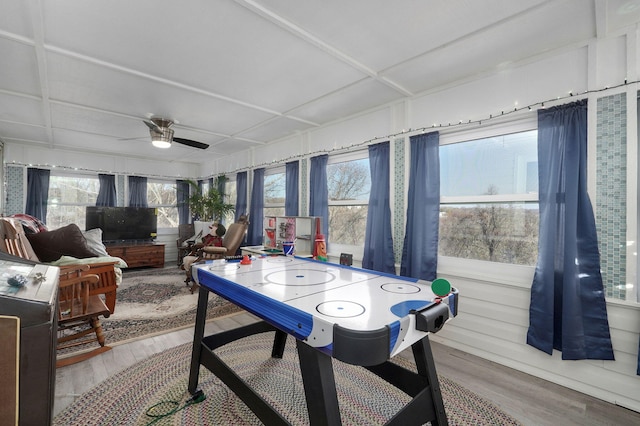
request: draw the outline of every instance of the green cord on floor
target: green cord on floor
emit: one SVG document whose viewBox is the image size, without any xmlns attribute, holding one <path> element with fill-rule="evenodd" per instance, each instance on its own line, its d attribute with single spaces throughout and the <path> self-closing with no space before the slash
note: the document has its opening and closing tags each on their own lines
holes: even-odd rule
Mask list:
<svg viewBox="0 0 640 426">
<path fill-rule="evenodd" d="M 199 389 L 194 395 L 181 406 L 179 401 L 170 400 L 166 401 L 162 401 L 151 406 L 145 411 L 145 415 L 154 418 L 146 425 L 148 426 L 153 424 L 160 420 L 186 408 L 191 405 L 202 402 L 206 399 L 206 395 Z M 169 405 L 169 407 L 163 410 L 159 409 L 165 405 Z M 161 412 L 153 412 L 155 411 L 159 411 Z"/>
</svg>

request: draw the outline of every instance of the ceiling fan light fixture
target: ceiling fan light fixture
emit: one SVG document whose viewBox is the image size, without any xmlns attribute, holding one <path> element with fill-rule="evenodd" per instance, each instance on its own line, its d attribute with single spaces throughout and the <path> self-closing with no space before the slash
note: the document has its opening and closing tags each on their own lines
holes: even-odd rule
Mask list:
<svg viewBox="0 0 640 426">
<path fill-rule="evenodd" d="M 154 117 L 148 120 L 143 120 L 144 123 L 149 129 L 153 146 L 160 148 L 169 148 L 172 144 L 174 142 L 178 144 L 201 149 L 207 149 L 210 145 L 189 139 L 181 138 L 174 138 L 174 130 L 170 128 L 174 123 L 174 121 L 158 117 Z"/>
<path fill-rule="evenodd" d="M 152 140 L 152 145 L 158 148 L 168 148 L 171 146 L 171 142 L 161 139 L 155 139 L 157 140 Z"/>
<path fill-rule="evenodd" d="M 151 137 L 153 146 L 164 149 L 171 147 L 173 137 L 173 133 L 174 133 L 172 129 L 166 129 L 162 132 L 158 132 L 151 129 Z"/>
</svg>

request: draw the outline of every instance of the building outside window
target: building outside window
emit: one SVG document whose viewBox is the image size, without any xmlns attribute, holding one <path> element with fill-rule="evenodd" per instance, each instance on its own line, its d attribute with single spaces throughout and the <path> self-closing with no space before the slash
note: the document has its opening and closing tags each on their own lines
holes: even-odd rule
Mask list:
<svg viewBox="0 0 640 426">
<path fill-rule="evenodd" d="M 86 206 L 95 206 L 99 188 L 99 180 L 97 175 L 88 175 L 84 174 L 60 172 L 52 170 L 49 184 L 47 213 L 46 222 L 48 229 L 53 230 L 74 223 L 81 229 L 85 231 L 85 224 Z"/>
<path fill-rule="evenodd" d="M 441 138 L 440 154 L 441 190 L 439 239 L 439 255 L 444 256 L 525 265 L 535 265 L 537 256 L 539 212 L 538 197 L 537 130 L 529 130 L 446 144 Z"/>
<path fill-rule="evenodd" d="M 361 258 L 364 246 L 368 206 L 371 182 L 368 154 L 366 150 L 341 155 L 330 156 L 327 166 L 329 217 L 329 238 L 328 242 L 330 251 L 334 253 L 347 252 Z"/>
<path fill-rule="evenodd" d="M 157 217 L 157 228 L 177 228 L 179 223 L 177 204 L 177 190 L 175 181 L 165 181 L 148 179 L 147 186 L 147 201 L 149 207 L 157 208 L 158 212 Z"/>
<path fill-rule="evenodd" d="M 285 168 L 283 167 L 276 168 L 265 170 L 264 183 L 264 216 L 285 216 L 286 179 Z"/>
</svg>

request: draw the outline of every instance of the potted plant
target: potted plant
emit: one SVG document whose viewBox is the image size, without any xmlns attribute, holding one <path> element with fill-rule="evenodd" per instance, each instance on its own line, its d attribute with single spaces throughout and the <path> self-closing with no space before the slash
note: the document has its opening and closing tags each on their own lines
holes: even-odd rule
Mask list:
<svg viewBox="0 0 640 426">
<path fill-rule="evenodd" d="M 194 226 L 196 230 L 196 235 L 202 230 L 202 233 L 199 238 L 206 234 L 210 225 L 214 222 L 220 223 L 224 216 L 235 211 L 234 205 L 225 202 L 225 194 L 221 193 L 217 188 L 221 179 L 226 180 L 226 176 L 222 175 L 217 177 L 213 185 L 206 192 L 201 192 L 197 182 L 192 180 L 188 180 L 191 190 L 187 201 L 193 218 Z"/>
</svg>

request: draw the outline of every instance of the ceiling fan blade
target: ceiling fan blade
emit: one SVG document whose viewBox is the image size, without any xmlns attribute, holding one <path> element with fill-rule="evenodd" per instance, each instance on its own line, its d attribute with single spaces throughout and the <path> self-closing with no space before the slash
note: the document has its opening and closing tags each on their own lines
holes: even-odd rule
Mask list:
<svg viewBox="0 0 640 426">
<path fill-rule="evenodd" d="M 196 148 L 202 149 L 206 149 L 210 146 L 209 145 L 204 143 L 188 139 L 173 137 L 173 142 L 179 143 L 185 145 Z"/>
<path fill-rule="evenodd" d="M 146 140 L 148 139 L 148 135 L 144 136 L 135 137 L 125 138 L 119 138 L 118 141 L 122 141 L 137 140 Z"/>
</svg>

